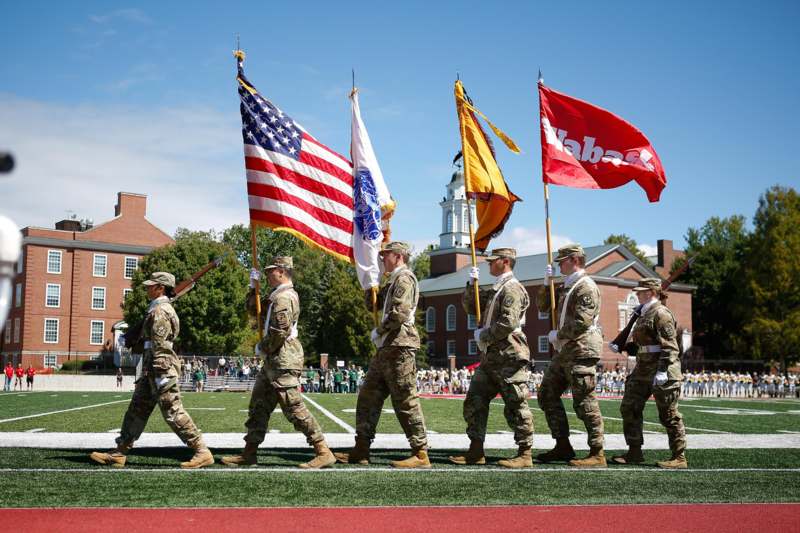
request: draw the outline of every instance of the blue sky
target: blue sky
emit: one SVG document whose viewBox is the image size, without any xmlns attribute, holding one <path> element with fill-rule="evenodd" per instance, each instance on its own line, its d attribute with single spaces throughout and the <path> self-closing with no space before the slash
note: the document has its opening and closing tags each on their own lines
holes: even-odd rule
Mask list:
<svg viewBox="0 0 800 533">
<path fill-rule="evenodd" d="M 537 69 L 541 68 L 548 86 L 603 107 L 631 121 L 650 138 L 666 169 L 668 184 L 659 203 L 650 205 L 637 184 L 603 192 L 551 187 L 551 211 L 556 238 L 598 245 L 608 234 L 624 232 L 651 248 L 659 238 L 673 239 L 680 247 L 687 228 L 701 226 L 710 216 L 753 215 L 759 194 L 772 184 L 799 186 L 796 142 L 800 137 L 799 2 L 636 2 L 412 2 L 234 2 L 55 3 L 33 1 L 6 6 L 0 44 L 0 149 L 12 149 L 19 163 L 14 174 L 0 180 L 1 210 L 21 225 L 50 226 L 69 211 L 101 221 L 111 217 L 117 190 L 140 192 L 150 195 L 148 218 L 171 233 L 178 225 L 195 229 L 221 228 L 248 221 L 233 50 L 237 32 L 247 53 L 246 72 L 257 88 L 323 142 L 344 154 L 349 153 L 349 71 L 355 67 L 363 114 L 387 182 L 399 204 L 393 234 L 420 247 L 439 238 L 441 201 L 459 143 L 452 88 L 457 71 L 478 107 L 523 148 L 523 155 L 513 155 L 497 143 L 500 163 L 511 189 L 525 201 L 516 206 L 505 233 L 492 243 L 516 245 L 523 254 L 543 251 L 544 222 L 536 86 Z"/>
</svg>

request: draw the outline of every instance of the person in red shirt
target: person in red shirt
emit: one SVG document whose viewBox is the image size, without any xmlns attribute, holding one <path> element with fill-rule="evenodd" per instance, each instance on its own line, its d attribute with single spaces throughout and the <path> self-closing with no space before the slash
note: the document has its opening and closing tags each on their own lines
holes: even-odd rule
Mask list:
<svg viewBox="0 0 800 533">
<path fill-rule="evenodd" d="M 34 377 L 36 372 L 34 368 L 29 364 L 29 365 L 25 372 L 26 376 L 26 380 L 27 388 L 28 391 L 31 391 L 33 387 Z"/>
<path fill-rule="evenodd" d="M 24 370 L 21 363 L 18 363 L 18 365 L 16 369 L 16 378 L 14 386 L 14 390 L 16 390 L 18 386 L 20 391 L 22 390 L 22 378 L 24 375 Z"/>
<path fill-rule="evenodd" d="M 14 370 L 11 362 L 8 362 L 4 370 L 5 377 L 4 388 L 6 392 L 11 390 L 11 385 L 14 373 Z"/>
</svg>

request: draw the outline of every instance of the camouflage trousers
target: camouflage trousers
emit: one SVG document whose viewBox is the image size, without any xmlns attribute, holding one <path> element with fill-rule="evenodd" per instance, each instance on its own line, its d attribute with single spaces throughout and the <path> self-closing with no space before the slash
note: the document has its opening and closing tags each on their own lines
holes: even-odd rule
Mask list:
<svg viewBox="0 0 800 533">
<path fill-rule="evenodd" d="M 463 405 L 463 416 L 467 426 L 467 434 L 470 439 L 484 441 L 486 432 L 490 403 L 499 392 L 504 402 L 504 415 L 508 424 L 513 430 L 516 444 L 521 447 L 531 447 L 533 440 L 533 419 L 528 403 L 529 392 L 525 377 L 520 381 L 514 378 L 520 373 L 518 367 L 506 368 L 492 368 L 481 366 L 476 369 Z"/>
<path fill-rule="evenodd" d="M 685 452 L 686 446 L 686 436 L 682 416 L 677 407 L 680 391 L 681 383 L 675 380 L 669 381 L 662 386 L 652 386 L 652 379 L 635 379 L 635 373 L 626 381 L 624 395 L 621 403 L 620 410 L 623 420 L 623 427 L 626 443 L 630 446 L 643 446 L 643 410 L 650 395 L 654 396 L 660 422 L 666 428 L 670 449 L 674 455 Z"/>
<path fill-rule="evenodd" d="M 275 407 L 279 405 L 284 415 L 296 430 L 304 434 L 309 445 L 325 441 L 320 425 L 304 404 L 301 394 L 299 378 L 301 374 L 301 370 L 269 369 L 265 364 L 261 371 L 257 374 L 248 409 L 248 415 L 245 425 L 247 429 L 247 433 L 244 439 L 247 443 L 260 444 L 265 440 L 269 419 Z"/>
<path fill-rule="evenodd" d="M 602 448 L 604 444 L 604 425 L 595 392 L 596 382 L 596 372 L 593 360 L 583 364 L 574 361 L 564 362 L 557 355 L 544 374 L 541 386 L 538 395 L 538 404 L 544 413 L 553 438 L 569 438 L 569 426 L 566 413 L 560 396 L 570 387 L 572 391 L 573 406 L 578 418 L 583 421 L 587 433 L 589 447 Z"/>
<path fill-rule="evenodd" d="M 424 419 L 416 386 L 416 368 L 415 355 L 416 349 L 404 347 L 387 347 L 379 349 L 376 355 L 371 361 L 358 396 L 356 410 L 356 438 L 370 442 L 374 439 L 376 430 L 382 411 L 385 399 L 390 396 L 395 413 L 412 449 L 427 449 L 427 439 Z"/>
<path fill-rule="evenodd" d="M 116 440 L 117 444 L 123 444 L 131 446 L 141 435 L 154 408 L 157 403 L 167 424 L 178 436 L 184 443 L 193 448 L 205 447 L 201 433 L 183 406 L 179 388 L 179 364 L 175 361 L 167 365 L 167 369 L 160 368 L 157 375 L 154 369 L 150 369 L 136 381 L 132 398 L 123 420 L 120 436 Z M 157 376 L 160 380 L 167 378 L 166 382 L 159 387 L 156 383 Z"/>
</svg>

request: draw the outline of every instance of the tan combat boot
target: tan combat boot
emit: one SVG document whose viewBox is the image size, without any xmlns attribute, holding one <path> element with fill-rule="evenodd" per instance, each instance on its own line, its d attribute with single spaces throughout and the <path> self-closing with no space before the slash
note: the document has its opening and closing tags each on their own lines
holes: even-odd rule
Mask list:
<svg viewBox="0 0 800 533">
<path fill-rule="evenodd" d="M 622 465 L 631 464 L 639 464 L 644 462 L 644 459 L 642 451 L 641 446 L 635 446 L 631 445 L 626 453 L 622 455 L 614 456 L 611 458 L 611 462 Z"/>
<path fill-rule="evenodd" d="M 360 439 L 356 439 L 354 448 L 349 452 L 334 452 L 334 456 L 340 463 L 351 464 L 368 465 L 369 463 L 370 449 L 370 443 L 368 440 Z"/>
<path fill-rule="evenodd" d="M 310 461 L 305 463 L 299 464 L 299 468 L 308 469 L 318 469 L 328 467 L 336 463 L 337 460 L 329 448 L 324 440 L 314 444 L 315 457 Z"/>
<path fill-rule="evenodd" d="M 92 452 L 89 457 L 98 464 L 111 466 L 117 468 L 123 468 L 126 463 L 126 455 L 131 448 L 131 446 L 125 445 L 118 445 L 115 449 L 108 452 Z"/>
<path fill-rule="evenodd" d="M 418 449 L 416 450 L 412 449 L 412 455 L 408 458 L 403 460 L 393 461 L 392 460 L 391 465 L 396 468 L 431 468 L 431 464 L 426 450 L 422 449 Z"/>
<path fill-rule="evenodd" d="M 462 465 L 485 465 L 486 463 L 483 441 L 476 439 L 471 439 L 469 450 L 464 455 L 456 456 L 450 456 L 449 459 L 453 464 Z"/>
<path fill-rule="evenodd" d="M 180 463 L 181 468 L 188 469 L 195 469 L 214 464 L 214 458 L 212 454 L 202 441 L 192 447 L 195 451 L 194 455 L 189 461 Z"/>
<path fill-rule="evenodd" d="M 669 460 L 657 462 L 657 466 L 661 468 L 670 469 L 684 469 L 688 468 L 688 463 L 683 452 L 675 455 Z"/>
<path fill-rule="evenodd" d="M 541 453 L 536 456 L 537 462 L 546 463 L 557 461 L 569 461 L 577 456 L 568 438 L 558 438 L 556 441 L 556 446 L 551 450 L 547 452 Z"/>
<path fill-rule="evenodd" d="M 231 456 L 225 456 L 220 459 L 222 463 L 228 466 L 251 466 L 257 464 L 257 454 L 258 444 L 247 442 L 241 455 Z"/>
<path fill-rule="evenodd" d="M 605 468 L 607 465 L 603 449 L 598 447 L 591 447 L 588 456 L 582 459 L 574 459 L 568 462 L 569 466 L 588 468 Z"/>
<path fill-rule="evenodd" d="M 529 468 L 533 467 L 531 452 L 531 448 L 529 447 L 520 446 L 517 455 L 512 458 L 499 460 L 497 464 L 503 467 L 515 469 L 522 468 Z"/>
</svg>

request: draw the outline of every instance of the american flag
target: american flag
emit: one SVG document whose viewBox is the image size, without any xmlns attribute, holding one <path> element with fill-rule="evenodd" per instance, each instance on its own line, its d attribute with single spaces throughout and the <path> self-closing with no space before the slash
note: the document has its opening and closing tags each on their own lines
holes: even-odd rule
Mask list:
<svg viewBox="0 0 800 533">
<path fill-rule="evenodd" d="M 344 260 L 351 261 L 353 256 L 352 242 L 353 228 L 353 176 L 351 163 L 345 158 L 322 144 L 305 131 L 298 123 L 267 99 L 262 97 L 244 75 L 241 55 L 238 59 L 238 77 L 247 185 L 251 224 L 289 232 L 308 243 Z"/>
</svg>

